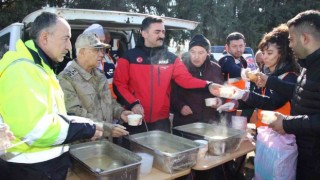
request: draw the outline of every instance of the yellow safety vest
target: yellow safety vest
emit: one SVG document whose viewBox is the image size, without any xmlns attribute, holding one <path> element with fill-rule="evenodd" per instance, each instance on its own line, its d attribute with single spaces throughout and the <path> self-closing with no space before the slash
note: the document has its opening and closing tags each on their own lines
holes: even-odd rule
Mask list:
<svg viewBox="0 0 320 180">
<path fill-rule="evenodd" d="M 2 158 L 9 162 L 24 163 L 34 163 L 46 161 L 57 157 L 69 150 L 68 145 L 60 145 L 66 140 L 69 124 L 59 115 L 66 115 L 66 111 L 64 101 L 63 92 L 55 75 L 52 69 L 44 63 L 42 59 L 42 66 L 35 64 L 32 56 L 27 48 L 28 47 L 38 53 L 33 41 L 28 41 L 24 44 L 20 39 L 16 45 L 16 51 L 8 51 L 0 61 L 0 113 L 5 123 L 9 125 L 10 129 L 17 139 L 12 142 L 14 144 L 24 141 L 26 142 L 12 148 L 8 149 L 8 153 Z"/>
</svg>

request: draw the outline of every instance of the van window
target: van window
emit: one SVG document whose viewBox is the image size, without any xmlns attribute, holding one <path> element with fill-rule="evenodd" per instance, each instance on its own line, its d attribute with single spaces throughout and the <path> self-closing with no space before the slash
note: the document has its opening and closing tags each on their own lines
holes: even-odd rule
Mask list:
<svg viewBox="0 0 320 180">
<path fill-rule="evenodd" d="M 0 37 L 0 59 L 2 58 L 5 53 L 5 52 L 9 50 L 10 34 L 11 33 L 7 33 Z"/>
</svg>

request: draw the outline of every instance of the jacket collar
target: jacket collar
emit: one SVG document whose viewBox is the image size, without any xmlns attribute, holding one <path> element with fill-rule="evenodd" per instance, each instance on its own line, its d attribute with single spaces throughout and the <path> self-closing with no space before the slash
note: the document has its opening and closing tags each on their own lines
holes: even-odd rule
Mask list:
<svg viewBox="0 0 320 180">
<path fill-rule="evenodd" d="M 81 76 L 86 80 L 88 81 L 89 80 L 94 76 L 100 77 L 98 76 L 103 75 L 98 69 L 94 68 L 92 72 L 93 73 L 89 73 L 86 71 L 77 63 L 76 59 L 74 60 L 73 60 L 70 66 L 77 71 L 80 75 Z"/>
<path fill-rule="evenodd" d="M 39 59 L 39 58 L 43 60 L 43 62 L 47 65 L 52 69 L 53 69 L 54 65 L 54 63 L 52 59 L 32 40 L 28 41 L 27 41 L 26 45 L 29 49 L 30 50 L 34 51 L 36 53 L 30 53 L 32 54 L 34 59 Z M 35 56 L 37 57 L 34 57 Z"/>
<path fill-rule="evenodd" d="M 314 52 L 306 57 L 305 59 L 299 59 L 298 62 L 301 66 L 305 68 L 309 68 L 313 66 L 315 62 L 316 63 L 318 61 L 320 61 L 320 48 Z"/>
</svg>

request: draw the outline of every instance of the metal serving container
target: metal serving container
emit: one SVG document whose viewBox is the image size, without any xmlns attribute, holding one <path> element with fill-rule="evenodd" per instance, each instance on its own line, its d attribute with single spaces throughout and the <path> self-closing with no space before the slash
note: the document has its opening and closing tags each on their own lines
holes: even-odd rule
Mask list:
<svg viewBox="0 0 320 180">
<path fill-rule="evenodd" d="M 90 179 L 105 180 L 121 180 L 119 179 L 134 180 L 139 179 L 139 169 L 141 162 L 141 157 L 132 152 L 129 151 L 106 140 L 100 141 L 95 141 L 77 144 L 70 146 L 70 152 L 72 159 L 73 164 L 72 168 L 75 174 L 84 180 Z"/>
<path fill-rule="evenodd" d="M 214 155 L 222 155 L 236 151 L 239 147 L 242 140 L 246 133 L 246 132 L 241 130 L 230 128 L 224 126 L 220 126 L 211 124 L 203 123 L 193 123 L 185 125 L 179 126 L 173 128 L 173 134 L 193 140 L 202 139 L 208 140 L 208 150 L 209 154 Z"/>
<path fill-rule="evenodd" d="M 148 153 L 154 156 L 153 168 L 154 167 L 164 172 L 168 173 L 172 173 L 187 169 L 192 167 L 196 163 L 197 155 L 198 150 L 200 146 L 199 144 L 188 139 L 182 138 L 165 132 L 159 131 L 148 131 L 150 132 L 138 133 L 140 134 L 130 135 L 128 138 L 130 142 L 130 147 L 132 151 L 137 152 L 143 152 Z"/>
</svg>

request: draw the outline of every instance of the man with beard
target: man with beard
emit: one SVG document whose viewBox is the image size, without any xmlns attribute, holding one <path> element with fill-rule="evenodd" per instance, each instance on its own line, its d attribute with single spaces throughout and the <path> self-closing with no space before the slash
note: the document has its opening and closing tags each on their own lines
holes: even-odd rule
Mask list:
<svg viewBox="0 0 320 180">
<path fill-rule="evenodd" d="M 249 71 L 249 67 L 247 70 L 247 63 L 243 56 L 242 56 L 245 50 L 246 42 L 245 44 L 245 39 L 244 35 L 238 32 L 233 32 L 227 36 L 225 48 L 226 52 L 225 56 L 221 58 L 218 62 L 221 67 L 221 70 L 224 76 L 225 82 L 225 84 L 231 85 L 243 90 L 245 90 L 246 86 L 246 83 L 245 78 L 242 78 L 246 72 L 247 71 Z M 231 120 L 231 116 L 235 116 L 236 114 L 236 109 L 232 109 L 231 105 L 230 110 L 226 113 L 226 119 L 229 124 Z M 250 113 L 247 112 L 243 114 L 248 114 L 247 117 L 249 120 L 252 113 L 252 111 L 248 112 Z M 231 104 L 233 103 L 229 103 L 228 104 L 232 105 Z M 227 100 L 227 102 L 231 101 Z"/>
<path fill-rule="evenodd" d="M 114 76 L 114 90 L 120 103 L 137 114 L 143 115 L 143 123 L 138 126 L 131 126 L 125 125 L 130 134 L 133 134 L 150 130 L 160 130 L 170 132 L 170 125 L 169 116 L 170 104 L 171 80 L 173 80 L 179 85 L 184 88 L 204 88 L 209 87 L 210 91 L 216 86 L 213 84 L 209 86 L 209 82 L 192 77 L 185 66 L 177 56 L 172 53 L 163 45 L 165 36 L 165 28 L 163 19 L 155 17 L 148 17 L 143 20 L 141 28 L 141 36 L 135 48 L 126 52 L 123 57 L 119 58 L 118 61 Z"/>
<path fill-rule="evenodd" d="M 245 68 L 247 68 L 247 64 L 246 60 L 242 56 L 244 52 L 246 43 L 245 42 L 245 38 L 242 33 L 236 32 L 232 32 L 234 33 L 229 34 L 226 39 L 226 55 L 219 60 L 219 64 L 221 67 L 222 73 L 224 74 L 225 80 L 228 84 L 233 85 L 241 89 L 245 89 L 245 81 L 241 79 L 241 71 Z"/>
<path fill-rule="evenodd" d="M 320 96 L 320 75 L 319 71 L 320 67 L 320 12 L 315 10 L 310 10 L 300 13 L 287 22 L 289 29 L 289 34 L 290 46 L 294 52 L 302 69 L 296 84 L 289 83 L 281 80 L 276 77 L 269 77 L 259 72 L 260 79 L 257 83 L 258 86 L 270 88 L 291 99 L 291 116 L 285 116 L 279 113 L 277 115 L 277 120 L 269 125 L 272 129 L 280 134 L 284 134 L 286 133 L 295 135 L 298 148 L 298 153 L 297 172 L 296 179 L 300 180 L 303 179 L 319 179 L 320 175 Z"/>
</svg>

